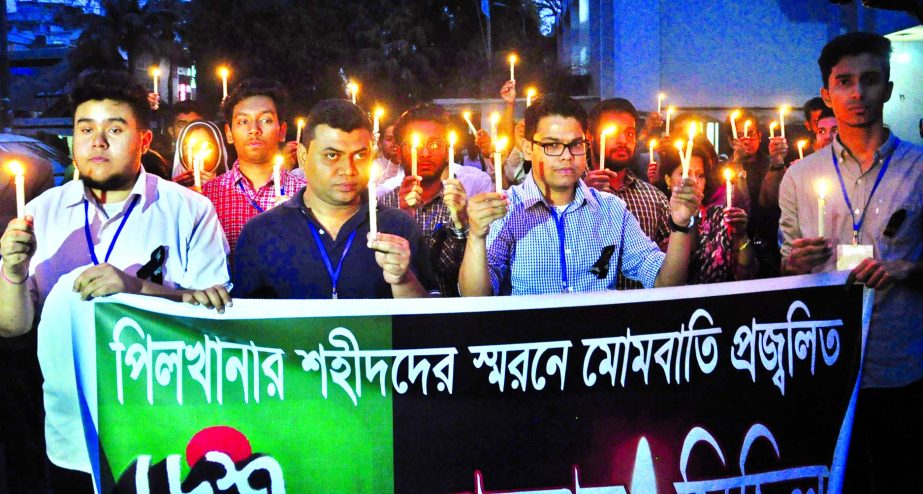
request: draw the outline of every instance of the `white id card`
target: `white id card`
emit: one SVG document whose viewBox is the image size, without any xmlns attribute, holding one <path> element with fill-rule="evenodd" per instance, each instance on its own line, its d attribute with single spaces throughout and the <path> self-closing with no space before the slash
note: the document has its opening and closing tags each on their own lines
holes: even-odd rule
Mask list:
<svg viewBox="0 0 923 494">
<path fill-rule="evenodd" d="M 864 259 L 874 257 L 873 245 L 863 245 L 839 244 L 837 247 L 837 262 L 836 264 L 837 270 L 851 270 L 857 266 Z"/>
</svg>

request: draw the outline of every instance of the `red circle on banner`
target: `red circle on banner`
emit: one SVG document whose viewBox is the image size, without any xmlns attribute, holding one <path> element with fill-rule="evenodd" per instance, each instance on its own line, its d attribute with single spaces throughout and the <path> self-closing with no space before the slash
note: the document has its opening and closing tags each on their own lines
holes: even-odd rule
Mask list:
<svg viewBox="0 0 923 494">
<path fill-rule="evenodd" d="M 226 454 L 236 463 L 248 458 L 252 453 L 252 448 L 246 436 L 235 428 L 227 426 L 212 426 L 201 430 L 193 436 L 187 445 L 186 452 L 187 463 L 191 468 L 210 451 L 217 451 Z"/>
</svg>

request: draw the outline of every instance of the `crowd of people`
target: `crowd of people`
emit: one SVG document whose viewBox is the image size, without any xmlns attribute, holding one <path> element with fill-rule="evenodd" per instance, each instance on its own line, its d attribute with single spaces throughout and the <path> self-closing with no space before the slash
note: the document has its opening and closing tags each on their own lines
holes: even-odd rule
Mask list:
<svg viewBox="0 0 923 494">
<path fill-rule="evenodd" d="M 914 458 L 897 454 L 899 443 L 921 444 L 923 429 L 915 415 L 923 393 L 923 148 L 901 140 L 883 124 L 883 107 L 891 92 L 888 39 L 868 33 L 852 33 L 832 40 L 820 54 L 821 96 L 804 104 L 805 127 L 814 137 L 808 156 L 792 160 L 787 138 L 774 135 L 763 148 L 763 125 L 752 111 L 725 122 L 732 156 L 721 156 L 701 133 L 681 152 L 668 137 L 660 114 L 640 115 L 630 100 L 604 99 L 588 110 L 566 94 L 545 94 L 530 102 L 521 121 L 514 121 L 515 81 L 506 82 L 500 92 L 508 107 L 499 125 L 514 143 L 498 167 L 492 158 L 495 136 L 481 129 L 467 135 L 451 156 L 448 136 L 455 117 L 433 102 L 416 105 L 376 131 L 367 112 L 344 98 L 320 101 L 309 113 L 299 139 L 288 141 L 288 95 L 280 83 L 259 79 L 243 80 L 222 102 L 220 123 L 209 121 L 209 112 L 194 101 L 174 104 L 166 141 L 153 153 L 151 94 L 125 73 L 86 73 L 73 88 L 74 131 L 73 158 L 79 177 L 30 199 L 25 216 L 10 220 L 0 241 L 0 335 L 15 339 L 40 331 L 44 301 L 53 286 L 65 280 L 85 300 L 121 293 L 145 294 L 226 311 L 234 298 L 308 299 L 491 296 L 582 292 L 699 284 L 849 269 L 849 280 L 876 289 L 846 489 L 900 493 Z M 48 413 L 44 442 L 51 463 L 22 467 L 50 483 L 51 492 L 92 492 L 84 466 L 60 410 Z M 5 417 L 32 423 L 41 412 L 42 392 L 27 360 L 6 360 Z M 831 184 L 822 226 L 814 184 L 821 179 Z M 652 156 L 644 152 L 650 138 L 661 139 Z M 54 362 L 42 362 L 43 372 L 54 372 Z M 685 130 L 681 115 L 672 128 Z"/>
</svg>

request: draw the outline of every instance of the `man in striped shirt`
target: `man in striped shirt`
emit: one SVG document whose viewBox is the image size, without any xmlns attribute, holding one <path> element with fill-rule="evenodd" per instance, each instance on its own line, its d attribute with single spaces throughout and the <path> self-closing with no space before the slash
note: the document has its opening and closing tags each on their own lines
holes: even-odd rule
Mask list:
<svg viewBox="0 0 923 494">
<path fill-rule="evenodd" d="M 587 112 L 570 97 L 550 94 L 541 97 L 525 110 L 525 135 L 521 149 L 534 166 L 523 183 L 512 187 L 504 194 L 492 192 L 479 194 L 470 199 L 468 208 L 469 232 L 459 279 L 460 292 L 464 296 L 528 294 L 595 291 L 615 288 L 617 270 L 646 287 L 679 285 L 685 282 L 692 243 L 690 232 L 702 198 L 694 191 L 692 179 L 676 185 L 670 200 L 672 232 L 666 254 L 642 232 L 636 219 L 625 208 L 624 202 L 611 194 L 588 188 L 581 178 L 586 171 L 587 139 Z"/>
<path fill-rule="evenodd" d="M 625 201 L 628 211 L 637 219 L 644 234 L 658 245 L 664 251 L 666 247 L 665 243 L 670 234 L 670 204 L 665 194 L 652 185 L 637 178 L 630 166 L 637 161 L 636 149 L 638 112 L 628 100 L 621 98 L 612 98 L 600 102 L 591 109 L 589 117 L 590 134 L 594 142 L 599 143 L 601 131 L 615 127 L 614 133 L 605 137 L 605 157 L 600 157 L 598 153 L 598 144 L 592 147 L 596 152 L 596 166 L 588 172 L 585 181 L 588 186 L 604 192 L 610 192 Z M 634 289 L 643 288 L 641 283 L 627 278 L 619 272 L 616 285 L 616 289 Z"/>
</svg>

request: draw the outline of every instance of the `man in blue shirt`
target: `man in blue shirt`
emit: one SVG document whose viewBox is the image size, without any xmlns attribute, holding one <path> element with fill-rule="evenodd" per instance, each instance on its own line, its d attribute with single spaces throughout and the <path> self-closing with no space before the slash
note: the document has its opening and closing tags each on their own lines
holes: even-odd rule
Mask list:
<svg viewBox="0 0 923 494">
<path fill-rule="evenodd" d="M 617 271 L 647 287 L 680 285 L 685 282 L 692 243 L 690 230 L 701 201 L 688 180 L 675 188 L 670 201 L 672 230 L 666 255 L 642 232 L 636 218 L 627 211 L 624 201 L 610 194 L 588 188 L 581 178 L 586 172 L 587 139 L 587 113 L 576 101 L 564 96 L 547 94 L 534 102 L 525 112 L 526 132 L 522 144 L 525 157 L 534 164 L 525 182 L 509 189 L 507 194 L 483 193 L 469 199 L 468 213 L 470 230 L 459 278 L 460 293 L 464 296 L 596 291 L 614 288 Z"/>
<path fill-rule="evenodd" d="M 308 184 L 285 203 L 253 218 L 243 228 L 234 256 L 236 269 L 233 274 L 235 296 L 248 298 L 403 298 L 427 296 L 429 291 L 438 291 L 430 270 L 422 235 L 410 216 L 397 208 L 381 208 L 377 210 L 378 233 L 372 234 L 366 193 L 372 159 L 372 134 L 369 119 L 359 107 L 344 100 L 326 100 L 317 104 L 309 115 L 297 153 L 299 164 L 305 173 Z"/>
</svg>

